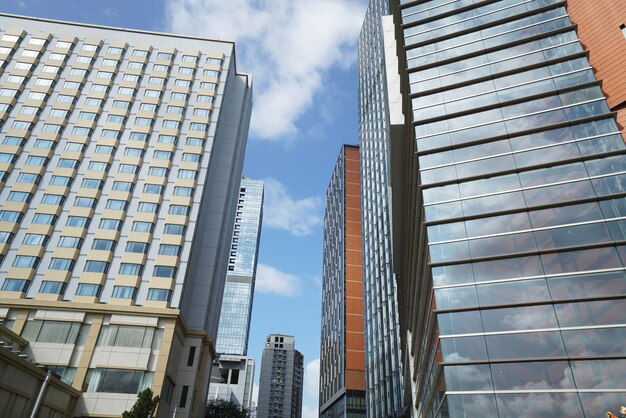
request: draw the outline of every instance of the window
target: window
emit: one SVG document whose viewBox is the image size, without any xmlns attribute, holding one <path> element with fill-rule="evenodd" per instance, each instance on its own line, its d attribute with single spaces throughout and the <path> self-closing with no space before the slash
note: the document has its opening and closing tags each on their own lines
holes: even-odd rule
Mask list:
<svg viewBox="0 0 626 418">
<path fill-rule="evenodd" d="M 35 234 L 29 233 L 27 234 L 26 234 L 22 242 L 22 244 L 26 245 L 45 246 L 47 243 L 49 237 L 47 235 L 41 234 Z"/>
<path fill-rule="evenodd" d="M 91 89 L 91 91 L 96 92 L 107 93 L 109 89 L 110 88 L 106 85 L 96 84 L 92 84 Z"/>
<path fill-rule="evenodd" d="M 20 37 L 16 35 L 12 35 L 4 33 L 0 39 L 2 41 L 13 42 L 17 42 L 21 39 Z"/>
<path fill-rule="evenodd" d="M 168 302 L 170 298 L 171 292 L 169 289 L 164 289 L 150 288 L 148 291 L 147 299 L 149 300 L 164 301 Z"/>
<path fill-rule="evenodd" d="M 206 132 L 207 128 L 208 130 L 208 125 L 203 123 L 196 123 L 192 122 L 190 125 L 190 130 L 195 131 L 202 131 Z"/>
<path fill-rule="evenodd" d="M 154 176 L 167 177 L 168 173 L 168 169 L 167 168 L 159 167 L 150 167 L 148 173 L 150 176 Z"/>
<path fill-rule="evenodd" d="M 88 169 L 94 171 L 100 171 L 104 172 L 109 170 L 109 164 L 104 162 L 95 161 L 91 161 L 88 166 Z"/>
<path fill-rule="evenodd" d="M 126 200 L 110 199 L 108 199 L 106 204 L 106 208 L 108 209 L 115 210 L 121 210 L 125 211 L 127 209 L 128 203 Z"/>
<path fill-rule="evenodd" d="M 1 231 L 0 232 L 0 243 L 4 243 L 9 244 L 11 243 L 14 237 L 14 234 L 9 232 Z"/>
<path fill-rule="evenodd" d="M 200 84 L 200 88 L 205 89 L 215 90 L 217 87 L 217 83 L 211 82 L 201 82 Z"/>
<path fill-rule="evenodd" d="M 220 58 L 213 58 L 209 57 L 206 59 L 206 63 L 212 65 L 221 65 L 222 61 L 222 59 Z"/>
<path fill-rule="evenodd" d="M 117 68 L 118 65 L 119 67 L 119 62 L 118 60 L 110 59 L 103 59 L 102 61 L 102 65 L 104 66 L 108 66 Z"/>
<path fill-rule="evenodd" d="M 43 280 L 41 284 L 39 291 L 39 293 L 52 294 L 61 294 L 63 293 L 65 288 L 65 283 L 63 282 L 51 281 L 47 281 Z"/>
<path fill-rule="evenodd" d="M 100 229 L 111 230 L 120 230 L 122 225 L 122 224 L 121 220 L 116 219 L 104 218 L 100 221 L 99 227 Z"/>
<path fill-rule="evenodd" d="M 108 270 L 109 266 L 108 262 L 89 260 L 87 260 L 83 271 L 87 272 L 96 273 L 101 273 L 106 274 Z"/>
<path fill-rule="evenodd" d="M 37 86 L 50 87 L 54 84 L 54 81 L 50 79 L 40 78 L 39 78 L 35 81 L 35 85 Z"/>
<path fill-rule="evenodd" d="M 162 77 L 158 77 L 152 76 L 150 77 L 149 78 L 149 83 L 161 85 L 165 85 L 166 81 L 166 78 Z"/>
<path fill-rule="evenodd" d="M 34 91 L 29 93 L 28 98 L 32 100 L 37 100 L 46 101 L 48 97 L 48 95 L 44 93 L 36 92 L 35 93 Z M 70 96 L 59 95 L 57 99 L 60 102 L 68 97 L 72 99 L 68 102 L 65 103 L 73 103 L 76 97 Z"/>
<path fill-rule="evenodd" d="M 21 121 L 14 121 L 12 125 L 13 130 L 14 129 L 27 130 L 29 131 L 32 130 L 33 124 L 29 122 Z"/>
<path fill-rule="evenodd" d="M 102 107 L 104 103 L 104 101 L 103 99 L 87 97 L 85 100 L 85 105 L 91 106 Z"/>
<path fill-rule="evenodd" d="M 130 164 L 120 164 L 118 170 L 118 172 L 125 173 L 133 174 L 137 174 L 139 171 L 140 167 L 136 165 Z"/>
<path fill-rule="evenodd" d="M 174 56 L 172 53 L 160 52 L 158 52 L 157 57 L 157 59 L 172 60 Z"/>
<path fill-rule="evenodd" d="M 192 75 L 194 72 L 194 68 L 188 67 L 179 67 L 178 73 L 181 74 L 185 74 Z"/>
<path fill-rule="evenodd" d="M 7 97 L 15 97 L 17 98 L 20 94 L 21 93 L 17 90 L 13 89 L 2 88 L 4 89 L 0 89 L 0 96 Z"/>
<path fill-rule="evenodd" d="M 98 368 L 94 369 L 89 369 L 82 390 L 85 392 L 101 392 L 120 393 L 135 394 L 141 392 L 150 386 L 152 382 L 153 372 L 149 372 L 137 370 L 111 369 Z"/>
<path fill-rule="evenodd" d="M 70 75 L 79 77 L 83 77 L 87 75 L 87 71 L 83 69 L 77 68 L 71 68 L 69 72 Z"/>
<path fill-rule="evenodd" d="M 33 66 L 32 64 L 28 63 L 17 62 L 16 64 L 15 62 L 15 69 L 28 72 L 32 70 Z"/>
<path fill-rule="evenodd" d="M 112 296 L 113 298 L 134 299 L 136 294 L 136 290 L 138 290 L 134 287 L 128 286 L 114 286 Z"/>
<path fill-rule="evenodd" d="M 171 120 L 163 120 L 163 124 L 161 125 L 165 128 L 174 129 L 179 129 L 180 125 L 180 123 L 179 121 Z"/>
<path fill-rule="evenodd" d="M 186 227 L 185 225 L 173 224 L 166 224 L 164 229 L 164 233 L 166 234 L 179 235 L 184 235 L 185 233 Z"/>
<path fill-rule="evenodd" d="M 32 198 L 32 194 L 27 192 L 13 191 L 12 190 L 9 194 L 8 199 L 9 201 L 26 202 L 30 202 Z"/>
<path fill-rule="evenodd" d="M 64 82 L 64 88 L 69 89 L 81 90 L 82 88 L 82 84 L 78 82 L 69 81 L 65 81 L 67 82 Z"/>
<path fill-rule="evenodd" d="M 149 138 L 147 133 L 131 132 L 130 135 L 130 139 L 133 140 L 141 141 L 145 142 L 148 141 L 148 137 Z"/>
<path fill-rule="evenodd" d="M 44 124 L 43 128 L 42 129 L 43 132 L 60 133 L 62 132 L 63 128 L 63 126 L 55 124 Z"/>
<path fill-rule="evenodd" d="M 149 127 L 153 125 L 154 121 L 152 118 L 139 117 L 135 117 L 135 124 L 141 126 L 149 126 Z"/>
<path fill-rule="evenodd" d="M 133 61 L 129 61 L 127 64 L 127 67 L 132 69 L 136 69 L 143 70 L 144 66 L 144 64 L 140 62 Z"/>
<path fill-rule="evenodd" d="M 142 221 L 133 221 L 132 227 L 132 231 L 139 232 L 152 233 L 154 228 L 154 223 Z"/>
<path fill-rule="evenodd" d="M 178 106 L 167 106 L 167 112 L 170 113 L 177 114 L 181 115 L 184 114 L 184 107 Z"/>
<path fill-rule="evenodd" d="M 22 292 L 26 292 L 29 286 L 30 281 L 25 279 L 18 279 L 6 278 L 2 286 L 1 290 L 5 291 Z"/>
<path fill-rule="evenodd" d="M 36 213 L 33 218 L 32 224 L 36 224 L 53 225 L 56 221 L 56 216 L 51 214 L 40 213 Z"/>
<path fill-rule="evenodd" d="M 81 296 L 86 296 L 99 297 L 100 295 L 101 289 L 101 285 L 93 284 L 79 283 L 76 291 L 76 295 Z"/>
<path fill-rule="evenodd" d="M 121 263 L 120 267 L 119 274 L 131 275 L 135 276 L 139 276 L 142 274 L 143 266 L 142 264 L 125 263 Z"/>
<path fill-rule="evenodd" d="M 189 197 L 193 196 L 193 188 L 189 187 L 177 186 L 175 187 L 174 188 L 174 195 L 177 196 L 184 196 Z"/>
<path fill-rule="evenodd" d="M 13 267 L 28 268 L 37 268 L 38 265 L 40 260 L 38 257 L 30 256 L 21 256 L 19 255 L 15 257 L 15 258 L 12 265 Z"/>
<path fill-rule="evenodd" d="M 147 57 L 149 53 L 148 51 L 144 50 L 140 50 L 135 49 L 132 53 L 133 56 L 142 57 Z"/>
<path fill-rule="evenodd" d="M 156 194 L 162 194 L 163 192 L 163 187 L 162 185 L 146 183 L 144 186 L 143 192 L 145 193 Z"/>
<path fill-rule="evenodd" d="M 52 176 L 49 184 L 52 185 L 62 186 L 66 186 L 69 187 L 72 183 L 72 177 L 54 175 L 56 176 Z"/>
<path fill-rule="evenodd" d="M 125 149 L 124 154 L 126 156 L 137 157 L 142 158 L 144 154 L 145 150 L 141 148 L 137 148 L 129 147 Z"/>
<path fill-rule="evenodd" d="M 56 141 L 41 139 L 37 139 L 34 144 L 34 148 L 47 149 L 54 149 L 56 145 Z M 6 141 L 6 136 L 5 139 Z"/>
<path fill-rule="evenodd" d="M 76 216 L 68 216 L 67 223 L 66 221 L 66 226 L 76 227 L 87 228 L 89 224 L 89 219 L 88 217 Z"/>
<path fill-rule="evenodd" d="M 144 92 L 144 96 L 147 97 L 160 98 L 162 93 L 159 90 L 147 89 Z"/>
<path fill-rule="evenodd" d="M 203 75 L 207 77 L 213 77 L 218 78 L 221 72 L 214 70 L 205 69 L 204 71 L 203 69 Z"/>
<path fill-rule="evenodd" d="M 81 183 L 81 187 L 85 188 L 96 189 L 101 189 L 103 185 L 103 181 L 98 179 L 84 178 Z"/>
<path fill-rule="evenodd" d="M 89 136 L 93 133 L 91 128 L 75 126 L 72 130 L 72 134 L 74 135 L 81 136 Z M 85 146 L 81 146 L 82 149 Z"/>
<path fill-rule="evenodd" d="M 183 153 L 183 157 L 182 160 L 186 162 L 193 162 L 198 163 L 201 161 L 202 155 L 194 153 Z"/>
<path fill-rule="evenodd" d="M 72 47 L 73 45 L 73 43 L 64 41 L 57 41 L 55 47 L 63 49 L 67 49 Z"/>
<path fill-rule="evenodd" d="M 181 251 L 181 246 L 177 245 L 165 244 L 161 244 L 159 247 L 159 251 L 158 253 L 162 255 L 175 256 L 179 256 Z"/>
<path fill-rule="evenodd" d="M 73 344 L 82 345 L 86 336 L 89 325 L 77 322 L 41 320 L 30 320 L 26 322 L 22 335 L 22 337 L 32 342 L 38 342 L 62 344 Z M 51 282 L 58 283 L 64 284 L 61 282 Z"/>
<path fill-rule="evenodd" d="M 19 222 L 21 221 L 23 217 L 23 213 L 18 211 L 3 210 L 1 211 L 0 212 L 0 221 L 3 222 Z"/>
<path fill-rule="evenodd" d="M 126 252 L 147 254 L 148 250 L 148 245 L 147 243 L 132 241 L 128 241 L 126 247 Z"/>
<path fill-rule="evenodd" d="M 40 180 L 40 176 L 36 174 L 30 173 L 19 173 L 17 180 L 17 182 L 24 183 L 38 183 Z"/>
<path fill-rule="evenodd" d="M 85 149 L 86 145 L 82 143 L 72 142 L 68 142 L 66 145 L 65 150 L 72 152 L 76 152 L 83 153 Z"/>
<path fill-rule="evenodd" d="M 16 162 L 18 157 L 16 154 L 8 153 L 0 153 L 0 162 L 5 163 L 10 163 L 12 164 Z M 44 157 L 39 157 L 42 158 Z"/>
<path fill-rule="evenodd" d="M 79 237 L 65 236 L 61 236 L 58 243 L 58 247 L 67 248 L 80 248 L 80 247 L 82 243 L 82 239 Z"/>
<path fill-rule="evenodd" d="M 138 207 L 138 211 L 140 212 L 153 213 L 157 213 L 159 209 L 159 205 L 157 203 L 145 202 L 140 202 Z"/>
<path fill-rule="evenodd" d="M 25 50 L 22 52 L 22 56 L 25 57 L 34 58 L 38 58 L 40 53 L 38 51 L 30 50 Z"/>
<path fill-rule="evenodd" d="M 170 97 L 174 100 L 179 100 L 186 101 L 188 96 L 188 94 L 187 93 L 171 92 Z"/>
<path fill-rule="evenodd" d="M 9 136 L 5 136 L 5 137 L 2 143 L 5 145 L 12 145 L 22 147 L 24 144 L 26 140 L 25 138 L 21 137 Z"/>
<path fill-rule="evenodd" d="M 98 50 L 98 46 L 97 45 L 87 44 L 83 44 L 81 49 L 85 51 L 94 52 Z"/>
<path fill-rule="evenodd" d="M 113 108 L 122 109 L 129 109 L 131 105 L 131 103 L 127 101 L 115 100 L 113 103 Z"/>
<path fill-rule="evenodd" d="M 76 57 L 75 62 L 78 63 L 86 64 L 91 65 L 93 61 L 93 60 L 91 57 L 83 56 L 80 55 Z"/>
<path fill-rule="evenodd" d="M 211 111 L 209 109 L 195 108 L 192 115 L 197 116 L 210 117 L 210 115 Z"/>
<path fill-rule="evenodd" d="M 115 74 L 113 72 L 103 71 L 99 71 L 95 74 L 97 78 L 110 79 L 108 80 L 113 79 Z"/>
<path fill-rule="evenodd" d="M 124 53 L 124 49 L 119 47 L 117 47 L 109 46 L 107 50 L 108 53 L 113 54 L 122 54 Z"/>
<path fill-rule="evenodd" d="M 153 154 L 154 159 L 171 161 L 173 157 L 173 152 L 166 151 L 160 150 L 155 150 Z"/>
<path fill-rule="evenodd" d="M 180 169 L 178 171 L 178 178 L 195 179 L 196 179 L 197 175 L 197 170 Z"/>
<path fill-rule="evenodd" d="M 176 274 L 176 267 L 170 266 L 160 266 L 158 265 L 154 267 L 153 276 L 156 277 L 170 278 L 174 278 Z"/>
<path fill-rule="evenodd" d="M 63 258 L 52 258 L 49 267 L 50 270 L 57 270 L 68 271 L 72 270 L 74 264 L 74 260 L 73 259 Z"/>
<path fill-rule="evenodd" d="M 91 248 L 96 250 L 107 251 L 113 251 L 115 247 L 116 242 L 112 240 L 104 239 L 94 239 L 93 243 Z"/>
<path fill-rule="evenodd" d="M 79 197 L 81 196 L 75 198 L 74 206 L 77 207 L 93 208 L 96 206 L 97 200 L 93 198 L 83 197 Z"/>
<path fill-rule="evenodd" d="M 140 76 L 133 74 L 124 74 L 123 76 L 123 80 L 131 82 L 137 82 L 140 80 Z"/>
<path fill-rule="evenodd" d="M 79 166 L 80 162 L 79 160 L 61 158 L 58 162 L 57 167 L 73 169 L 75 169 Z"/>
<path fill-rule="evenodd" d="M 191 85 L 191 81 L 188 80 L 178 79 L 176 80 L 175 81 L 175 86 L 189 88 Z"/>
<path fill-rule="evenodd" d="M 200 93 L 197 97 L 197 101 L 201 103 L 213 103 L 214 98 L 213 96 L 205 95 L 200 95 Z"/>
<path fill-rule="evenodd" d="M 177 143 L 177 137 L 172 135 L 159 135 L 158 140 L 158 142 L 162 143 L 175 144 Z"/>
<path fill-rule="evenodd" d="M 118 86 L 118 94 L 135 96 L 136 91 L 137 90 L 133 88 L 120 86 L 119 88 Z"/>
<path fill-rule="evenodd" d="M 14 75 L 9 75 L 6 81 L 9 83 L 22 84 L 25 82 L 26 78 L 27 77 Z"/>
<path fill-rule="evenodd" d="M 184 216 L 188 216 L 189 212 L 190 212 L 190 208 L 189 206 L 181 205 L 170 205 L 168 214 L 171 214 Z"/>
<path fill-rule="evenodd" d="M 130 182 L 119 181 L 115 181 L 113 184 L 113 190 L 122 191 L 126 191 L 131 192 L 134 188 L 134 184 Z"/>
<path fill-rule="evenodd" d="M 187 55 L 183 55 L 182 60 L 184 62 L 192 63 L 196 63 L 198 59 L 198 57 L 197 56 Z"/>
<path fill-rule="evenodd" d="M 110 138 L 119 139 L 121 135 L 121 131 L 115 130 L 113 130 L 103 129 L 101 135 L 102 137 L 106 138 Z"/>
<path fill-rule="evenodd" d="M 44 157 L 40 156 L 35 156 L 31 155 L 26 159 L 26 164 L 31 165 L 39 166 L 43 166 L 47 165 L 48 161 L 48 159 Z"/>
<path fill-rule="evenodd" d="M 95 152 L 96 154 L 100 154 L 111 155 L 115 152 L 116 148 L 112 146 L 100 145 L 96 145 Z"/>
<path fill-rule="evenodd" d="M 193 146 L 198 146 L 202 147 L 204 144 L 204 139 L 200 138 L 188 137 L 186 140 L 186 145 Z"/>
<path fill-rule="evenodd" d="M 158 108 L 159 107 L 155 104 L 147 103 L 141 103 L 140 106 L 140 110 L 150 112 L 156 112 Z"/>
<path fill-rule="evenodd" d="M 58 205 L 62 205 L 64 202 L 65 198 L 63 195 L 51 194 L 44 194 L 41 200 L 42 205 L 43 204 Z"/>
</svg>

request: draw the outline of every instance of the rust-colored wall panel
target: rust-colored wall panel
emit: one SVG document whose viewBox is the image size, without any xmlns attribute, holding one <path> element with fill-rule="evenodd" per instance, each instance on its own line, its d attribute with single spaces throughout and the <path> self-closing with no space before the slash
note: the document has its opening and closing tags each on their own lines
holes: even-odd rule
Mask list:
<svg viewBox="0 0 626 418">
<path fill-rule="evenodd" d="M 351 265 L 361 265 L 362 263 L 362 255 L 360 250 L 346 250 L 346 264 Z"/>
<path fill-rule="evenodd" d="M 358 266 L 346 266 L 346 276 L 351 280 L 357 280 L 361 281 L 362 279 L 362 266 L 360 262 Z"/>
<path fill-rule="evenodd" d="M 346 329 L 349 330 L 356 332 L 360 332 L 363 331 L 364 327 L 364 321 L 361 312 L 360 316 L 356 314 L 354 315 L 346 315 Z"/>
<path fill-rule="evenodd" d="M 352 222 L 350 222 L 346 224 L 346 233 L 349 235 L 360 235 L 361 233 L 361 227 L 360 223 Z"/>
<path fill-rule="evenodd" d="M 364 370 L 365 361 L 364 360 L 364 352 L 354 351 L 347 351 L 346 360 L 346 370 Z"/>
<path fill-rule="evenodd" d="M 355 332 L 354 333 L 348 332 L 346 335 L 346 348 L 349 350 L 364 351 L 364 334 Z"/>
<path fill-rule="evenodd" d="M 585 48 L 589 50 L 589 56 L 591 64 L 594 68 L 597 77 L 603 81 L 602 87 L 607 97 L 608 103 L 612 110 L 615 110 L 626 102 L 626 39 L 620 28 L 621 25 L 626 24 L 626 5 L 624 0 L 569 0 L 566 5 L 573 22 L 578 25 L 578 34 Z M 618 118 L 622 128 L 622 132 L 626 134 L 626 127 L 624 111 L 620 111 Z"/>
<path fill-rule="evenodd" d="M 362 298 L 346 298 L 346 313 L 349 314 L 363 315 L 363 303 Z M 363 321 L 362 317 L 361 319 L 361 323 Z"/>
<path fill-rule="evenodd" d="M 363 292 L 362 287 L 362 283 L 360 280 L 360 278 L 356 278 L 352 280 L 348 276 L 348 280 L 346 282 L 346 294 L 349 296 L 358 297 L 362 297 Z"/>
<path fill-rule="evenodd" d="M 345 382 L 347 390 L 358 390 L 365 391 L 365 383 L 366 379 L 364 371 L 360 371 L 348 370 L 345 375 Z"/>
<path fill-rule="evenodd" d="M 361 237 L 360 235 L 356 236 L 351 235 L 346 237 L 345 244 L 346 242 L 346 247 L 352 249 L 357 249 L 360 251 L 362 246 Z"/>
</svg>

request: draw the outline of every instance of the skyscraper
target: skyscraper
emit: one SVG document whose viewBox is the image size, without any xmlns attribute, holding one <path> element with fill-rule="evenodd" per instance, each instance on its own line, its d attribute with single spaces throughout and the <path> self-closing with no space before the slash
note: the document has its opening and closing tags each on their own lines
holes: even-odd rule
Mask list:
<svg viewBox="0 0 626 418">
<path fill-rule="evenodd" d="M 256 413 L 258 418 L 302 418 L 302 405 L 304 370 L 303 355 L 295 347 L 295 337 L 279 334 L 271 334 L 266 337 L 265 347 L 263 352 L 259 387 L 258 404 Z"/>
<path fill-rule="evenodd" d="M 320 366 L 320 417 L 354 417 L 365 416 L 365 374 L 362 263 L 360 180 L 359 159 L 359 146 L 343 145 L 326 193 L 326 209 L 324 221 L 324 236 L 321 333 Z"/>
<path fill-rule="evenodd" d="M 393 215 L 393 245 L 403 351 L 403 376 L 412 388 L 404 391 L 407 414 L 420 417 L 529 417 L 546 416 L 591 417 L 617 407 L 626 391 L 625 375 L 616 371 L 626 368 L 624 305 L 626 290 L 626 244 L 625 145 L 620 130 L 563 2 L 548 0 L 525 1 L 445 2 L 436 0 L 421 2 L 392 2 L 393 15 L 381 19 L 386 65 L 395 64 L 394 72 L 388 66 L 384 87 L 392 126 L 389 147 Z M 620 31 L 618 25 L 604 28 L 613 35 Z"/>
<path fill-rule="evenodd" d="M 263 181 L 249 179 L 244 177 L 241 182 L 236 208 L 234 229 L 229 252 L 228 267 L 220 316 L 216 348 L 219 358 L 214 361 L 211 386 L 209 390 L 209 399 L 218 397 L 234 401 L 247 409 L 251 408 L 255 361 L 252 357 L 246 357 L 252 308 L 262 220 L 263 194 Z"/>
<path fill-rule="evenodd" d="M 30 342 L 33 361 L 54 366 L 57 373 L 82 393 L 75 415 L 118 416 L 135 402 L 137 392 L 148 386 L 161 397 L 158 416 L 197 416 L 204 408 L 227 266 L 251 109 L 251 82 L 248 76 L 236 72 L 234 43 L 191 37 L 4 15 L 0 15 L 0 116 L 2 123 L 0 134 L 0 311 L 4 324 Z"/>
<path fill-rule="evenodd" d="M 364 309 L 365 327 L 366 396 L 368 417 L 373 418 L 398 416 L 403 412 L 400 352 L 400 339 L 396 288 L 393 268 L 392 233 L 392 209 L 390 191 L 390 170 L 389 161 L 391 124 L 388 99 L 386 66 L 381 17 L 390 14 L 389 0 L 370 0 L 359 39 L 358 51 L 359 63 L 359 131 L 360 135 L 362 216 Z M 392 74 L 397 72 L 396 68 L 391 68 Z"/>
</svg>

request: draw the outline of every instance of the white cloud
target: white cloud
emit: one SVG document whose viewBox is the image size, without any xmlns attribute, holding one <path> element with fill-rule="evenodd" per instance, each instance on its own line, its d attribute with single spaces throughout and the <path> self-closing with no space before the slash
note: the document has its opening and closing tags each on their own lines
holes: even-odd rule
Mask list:
<svg viewBox="0 0 626 418">
<path fill-rule="evenodd" d="M 363 20 L 366 4 L 360 0 L 168 0 L 167 7 L 169 31 L 236 41 L 238 69 L 253 74 L 255 98 L 252 123 L 252 133 L 266 139 L 278 138 L 285 139 L 297 133 L 297 121 L 313 104 L 314 97 L 323 89 L 323 79 L 332 68 L 347 68 L 356 61 L 355 45 Z"/>
<path fill-rule="evenodd" d="M 322 223 L 322 219 L 320 214 L 323 200 L 319 197 L 310 197 L 297 200 L 293 199 L 289 194 L 285 186 L 276 180 L 271 178 L 265 180 L 265 197 L 263 219 L 263 225 L 267 227 L 278 229 L 285 230 L 297 236 L 304 236 L 310 234 L 314 228 Z"/>
<path fill-rule="evenodd" d="M 312 404 L 317 406 L 319 398 L 319 387 L 320 365 L 320 358 L 312 360 L 305 365 L 304 380 L 304 397 L 307 401 L 306 403 Z M 317 413 L 317 409 L 315 412 Z"/>
<path fill-rule="evenodd" d="M 279 270 L 276 268 L 265 264 L 259 263 L 257 267 L 256 284 L 255 291 L 289 297 L 295 296 L 299 294 L 301 289 L 302 281 L 299 277 Z"/>
</svg>

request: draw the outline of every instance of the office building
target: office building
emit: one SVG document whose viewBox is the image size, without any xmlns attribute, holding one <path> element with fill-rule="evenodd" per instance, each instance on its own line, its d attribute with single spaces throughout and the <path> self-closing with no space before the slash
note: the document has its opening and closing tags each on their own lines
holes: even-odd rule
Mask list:
<svg viewBox="0 0 626 418">
<path fill-rule="evenodd" d="M 397 295 L 393 266 L 392 235 L 392 209 L 390 191 L 389 141 L 392 128 L 387 98 L 386 67 L 381 18 L 390 13 L 389 0 L 370 0 L 358 42 L 359 82 L 359 124 L 361 159 L 362 230 L 363 250 L 363 273 L 365 337 L 366 392 L 367 414 L 369 418 L 397 417 L 403 412 L 402 401 L 403 386 L 401 371 L 400 342 Z M 397 73 L 397 69 L 391 68 L 392 74 Z"/>
<path fill-rule="evenodd" d="M 119 416 L 134 405 L 137 392 L 149 386 L 161 399 L 157 416 L 198 416 L 204 410 L 212 361 L 239 189 L 251 107 L 251 78 L 236 71 L 234 43 L 191 37 L 4 15 L 0 15 L 0 119 L 2 123 L 0 134 L 0 315 L 8 328 L 30 342 L 33 360 L 54 367 L 61 378 L 82 392 L 75 414 L 82 416 Z"/>
<path fill-rule="evenodd" d="M 626 379 L 620 371 L 626 366 L 624 307 L 626 253 L 625 144 L 596 72 L 606 74 L 608 88 L 612 68 L 593 68 L 588 59 L 594 40 L 583 46 L 567 10 L 585 10 L 583 2 L 548 1 L 434 1 L 392 2 L 392 15 L 381 17 L 386 69 L 385 90 L 391 128 L 389 147 L 393 216 L 393 263 L 397 281 L 405 389 L 405 414 L 420 417 L 592 417 L 618 407 L 626 391 Z M 602 28 L 614 40 L 616 53 L 624 44 L 617 44 L 619 25 L 608 18 Z M 625 13 L 616 3 L 604 2 L 608 13 Z M 581 12 L 578 31 L 587 33 Z M 613 97 L 620 95 L 620 85 L 614 85 Z M 597 44 L 610 49 L 613 41 Z M 613 110 L 620 111 L 617 98 Z"/>
<path fill-rule="evenodd" d="M 249 179 L 244 177 L 241 182 L 236 208 L 234 229 L 229 252 L 228 266 L 220 316 L 216 346 L 218 358 L 214 360 L 211 384 L 209 390 L 209 399 L 220 397 L 237 403 L 247 409 L 251 408 L 255 363 L 253 358 L 246 357 L 253 300 L 262 218 L 263 196 L 263 181 Z"/>
<path fill-rule="evenodd" d="M 302 406 L 304 367 L 303 355 L 295 347 L 295 337 L 281 334 L 269 334 L 266 338 L 262 359 L 259 387 L 258 403 L 256 413 L 258 418 L 302 418 Z"/>
<path fill-rule="evenodd" d="M 324 237 L 322 291 L 322 316 L 321 327 L 319 416 L 324 418 L 335 417 L 365 417 L 365 376 L 362 262 L 360 177 L 359 162 L 359 146 L 343 145 L 332 175 L 326 194 L 326 205 L 324 221 Z"/>
</svg>

